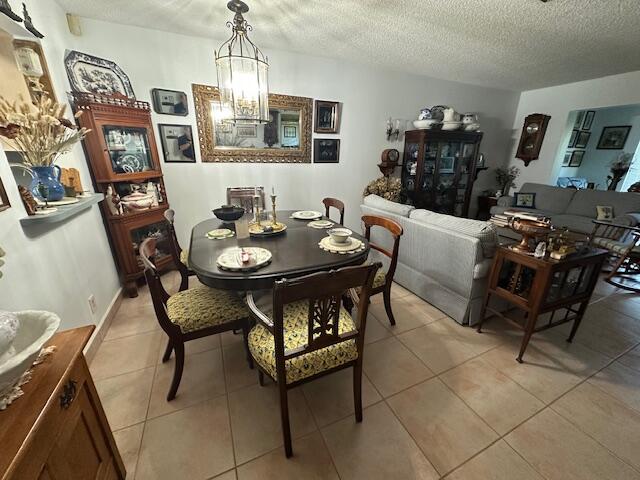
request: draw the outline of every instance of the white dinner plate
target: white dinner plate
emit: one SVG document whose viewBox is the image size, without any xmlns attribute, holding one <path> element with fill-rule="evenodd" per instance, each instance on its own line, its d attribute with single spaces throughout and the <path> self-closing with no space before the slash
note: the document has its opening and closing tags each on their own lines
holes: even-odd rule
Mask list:
<svg viewBox="0 0 640 480">
<path fill-rule="evenodd" d="M 314 220 L 322 217 L 322 213 L 315 211 L 297 211 L 292 214 L 292 218 L 296 219 L 307 220 Z"/>
</svg>

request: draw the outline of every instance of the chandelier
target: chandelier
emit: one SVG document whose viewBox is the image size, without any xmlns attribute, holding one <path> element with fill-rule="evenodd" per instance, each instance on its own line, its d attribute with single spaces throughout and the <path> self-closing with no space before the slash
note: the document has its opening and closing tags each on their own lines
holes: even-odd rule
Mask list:
<svg viewBox="0 0 640 480">
<path fill-rule="evenodd" d="M 238 124 L 256 124 L 269 122 L 268 97 L 268 63 L 267 59 L 260 50 L 249 38 L 247 32 L 253 30 L 242 15 L 249 11 L 249 7 L 240 0 L 230 0 L 226 6 L 235 14 L 232 22 L 227 22 L 227 26 L 232 28 L 232 36 L 215 52 L 215 57 L 220 97 L 220 110 L 223 122 Z"/>
</svg>

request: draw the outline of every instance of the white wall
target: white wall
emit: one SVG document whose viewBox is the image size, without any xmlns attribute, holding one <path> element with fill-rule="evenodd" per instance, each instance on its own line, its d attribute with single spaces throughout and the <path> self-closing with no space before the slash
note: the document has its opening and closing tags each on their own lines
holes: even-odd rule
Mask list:
<svg viewBox="0 0 640 480">
<path fill-rule="evenodd" d="M 360 196 L 367 183 L 380 175 L 377 166 L 383 149 L 392 147 L 402 150 L 403 142 L 387 142 L 384 134 L 386 118 L 415 119 L 422 105 L 449 104 L 463 112 L 470 111 L 479 112 L 485 136 L 481 148 L 492 166 L 506 163 L 512 121 L 519 94 L 356 65 L 342 61 L 271 50 L 267 52 L 270 62 L 270 91 L 277 93 L 344 102 L 339 138 L 341 138 L 340 164 L 224 164 L 200 163 L 199 153 L 197 164 L 163 164 L 169 201 L 177 213 L 177 228 L 182 242 L 186 246 L 192 225 L 212 215 L 210 210 L 225 202 L 226 186 L 261 185 L 270 190 L 273 185 L 279 196 L 279 208 L 319 208 L 325 195 L 343 199 L 347 205 L 346 223 L 358 228 Z M 189 97 L 190 114 L 187 118 L 153 114 L 155 123 L 190 123 L 196 136 L 191 83 L 217 84 L 213 52 L 221 42 L 86 19 L 82 19 L 83 36 L 75 40 L 77 49 L 113 60 L 121 66 L 131 79 L 134 91 L 139 99 L 150 101 L 150 90 L 157 87 L 186 91 Z M 477 187 L 486 189 L 486 176 L 486 172 L 481 174 Z M 227 18 L 212 19 L 223 25 Z"/>
<path fill-rule="evenodd" d="M 57 313 L 62 319 L 61 330 L 89 323 L 96 323 L 101 320 L 120 288 L 119 282 L 99 210 L 96 206 L 51 230 L 32 229 L 24 231 L 18 220 L 26 214 L 10 170 L 4 151 L 0 145 L 0 174 L 8 194 L 12 207 L 0 213 L 0 246 L 6 251 L 5 264 L 2 268 L 3 276 L 0 280 L 0 310 L 46 309 Z M 46 35 L 42 42 L 58 99 L 65 101 L 69 87 L 62 65 L 64 48 L 72 41 L 67 31 L 64 13 L 55 2 L 31 2 L 27 5 L 35 23 Z M 61 165 L 79 168 L 85 188 L 91 188 L 91 181 L 81 147 L 77 145 L 73 152 L 62 158 Z M 94 294 L 98 307 L 95 315 L 91 313 L 88 303 L 88 296 Z"/>
<path fill-rule="evenodd" d="M 576 110 L 584 110 L 603 107 L 640 103 L 640 71 L 636 71 L 592 80 L 522 92 L 513 125 L 511 142 L 512 146 L 510 164 L 521 168 L 521 175 L 516 182 L 520 185 L 525 182 L 536 182 L 554 185 L 561 167 L 562 155 L 557 154 L 559 148 L 565 149 L 568 138 L 565 128 L 569 112 Z M 539 159 L 532 162 L 525 168 L 523 162 L 515 157 L 518 142 L 525 117 L 532 113 L 543 113 L 551 116 Z M 600 134 L 596 131 L 589 140 L 598 142 L 593 137 Z"/>
</svg>

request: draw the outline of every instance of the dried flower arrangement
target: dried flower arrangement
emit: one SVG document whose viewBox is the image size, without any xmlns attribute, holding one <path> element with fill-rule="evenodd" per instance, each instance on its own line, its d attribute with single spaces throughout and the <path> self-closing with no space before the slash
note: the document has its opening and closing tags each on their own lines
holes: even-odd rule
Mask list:
<svg viewBox="0 0 640 480">
<path fill-rule="evenodd" d="M 368 184 L 363 193 L 364 196 L 374 194 L 391 201 L 396 202 L 400 202 L 401 184 L 400 179 L 389 177 L 381 177 Z"/>
<path fill-rule="evenodd" d="M 58 103 L 46 96 L 42 96 L 38 101 L 33 103 L 25 102 L 22 98 L 12 103 L 0 96 L 0 135 L 7 137 L 7 142 L 21 154 L 25 164 L 32 167 L 39 166 L 51 166 L 55 163 L 59 156 L 69 151 L 78 142 L 83 139 L 90 130 L 83 128 L 78 129 L 71 121 L 64 117 L 66 105 Z M 79 112 L 76 116 L 77 117 L 83 112 Z"/>
</svg>

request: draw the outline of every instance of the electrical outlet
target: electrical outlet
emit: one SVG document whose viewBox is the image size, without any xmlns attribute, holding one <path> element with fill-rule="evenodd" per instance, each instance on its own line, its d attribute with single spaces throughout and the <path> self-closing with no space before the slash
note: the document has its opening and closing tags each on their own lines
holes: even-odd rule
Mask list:
<svg viewBox="0 0 640 480">
<path fill-rule="evenodd" d="M 89 296 L 88 301 L 92 314 L 95 314 L 97 310 L 97 305 L 96 300 L 94 295 L 93 294 Z"/>
</svg>

